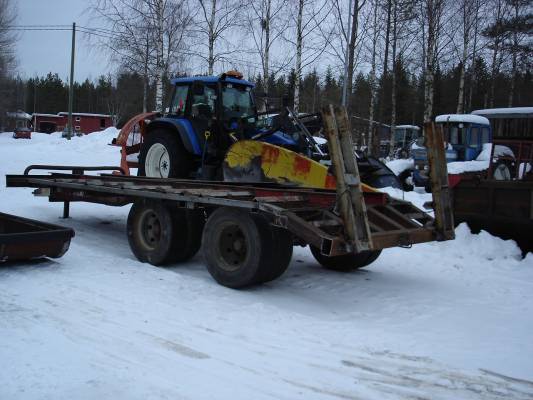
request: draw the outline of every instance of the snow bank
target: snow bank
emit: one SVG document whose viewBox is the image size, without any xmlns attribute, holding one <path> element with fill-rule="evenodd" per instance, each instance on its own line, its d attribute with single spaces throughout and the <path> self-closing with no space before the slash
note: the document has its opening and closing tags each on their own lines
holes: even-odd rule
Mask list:
<svg viewBox="0 0 533 400">
<path fill-rule="evenodd" d="M 415 168 L 414 167 L 414 161 L 411 157 L 411 159 L 400 159 L 389 161 L 386 164 L 387 167 L 393 171 L 395 175 L 399 176 L 400 174 L 406 170 Z"/>
<path fill-rule="evenodd" d="M 498 237 L 494 236 L 483 230 L 478 234 L 473 234 L 466 223 L 462 223 L 455 229 L 456 239 L 452 241 L 441 243 L 441 248 L 449 257 L 454 258 L 456 257 L 461 258 L 468 254 L 468 258 L 474 259 L 478 261 L 489 261 L 495 266 L 502 267 L 506 266 L 508 260 L 518 261 L 523 266 L 532 265 L 526 260 L 522 260 L 522 253 L 514 240 L 504 240 Z"/>
<path fill-rule="evenodd" d="M 89 166 L 90 165 L 120 165 L 120 151 L 118 147 L 109 145 L 118 134 L 119 130 L 114 127 L 109 127 L 102 131 L 80 136 L 74 136 L 69 140 L 63 138 L 61 132 L 57 132 L 49 134 L 33 132 L 31 139 L 12 139 L 12 133 L 7 132 L 0 134 L 0 148 L 9 149 L 11 156 L 4 155 L 1 159 L 4 173 L 21 173 L 28 164 L 56 164 Z"/>
</svg>

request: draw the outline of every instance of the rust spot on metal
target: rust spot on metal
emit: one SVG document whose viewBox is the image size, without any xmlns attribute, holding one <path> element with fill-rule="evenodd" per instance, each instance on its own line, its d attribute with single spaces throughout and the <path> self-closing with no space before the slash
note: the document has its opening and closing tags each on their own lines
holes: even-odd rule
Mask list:
<svg viewBox="0 0 533 400">
<path fill-rule="evenodd" d="M 294 160 L 293 169 L 293 173 L 296 175 L 306 175 L 310 172 L 311 168 L 311 163 L 309 159 L 304 158 L 300 156 L 296 156 Z"/>
<path fill-rule="evenodd" d="M 330 189 L 335 189 L 336 187 L 336 180 L 334 176 L 330 174 L 329 173 L 326 177 L 325 184 L 325 188 Z"/>
<path fill-rule="evenodd" d="M 270 146 L 263 146 L 261 156 L 263 163 L 270 163 L 275 164 L 277 161 L 279 157 L 280 152 L 278 148 Z"/>
</svg>

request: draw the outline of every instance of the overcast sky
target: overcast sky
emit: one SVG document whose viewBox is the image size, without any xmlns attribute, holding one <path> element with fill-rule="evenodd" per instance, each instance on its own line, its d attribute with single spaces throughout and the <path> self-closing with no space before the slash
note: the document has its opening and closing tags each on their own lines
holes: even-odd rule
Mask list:
<svg viewBox="0 0 533 400">
<path fill-rule="evenodd" d="M 64 81 L 68 78 L 70 71 L 71 37 L 71 31 L 21 31 L 19 40 L 17 44 L 18 70 L 21 75 L 27 78 L 37 75 L 41 76 L 51 72 L 57 72 Z M 18 25 L 56 25 L 71 24 L 75 22 L 80 25 L 88 25 L 89 19 L 85 11 L 89 3 L 89 0 L 14 0 L 18 7 Z M 100 51 L 92 50 L 84 35 L 78 34 L 76 42 L 76 54 L 74 79 L 81 82 L 87 78 L 94 79 L 104 73 L 110 72 L 112 67 L 108 63 L 107 58 L 102 55 Z M 90 24 L 94 26 L 99 26 L 95 23 Z"/>
</svg>

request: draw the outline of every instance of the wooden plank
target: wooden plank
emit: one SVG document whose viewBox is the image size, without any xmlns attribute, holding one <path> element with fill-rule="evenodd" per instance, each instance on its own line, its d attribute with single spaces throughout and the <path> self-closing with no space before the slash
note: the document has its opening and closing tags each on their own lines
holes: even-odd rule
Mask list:
<svg viewBox="0 0 533 400">
<path fill-rule="evenodd" d="M 336 190 L 340 214 L 343 220 L 345 235 L 348 243 L 353 247 L 353 251 L 357 252 L 372 249 L 371 239 L 359 174 L 353 151 L 348 117 L 344 108 L 336 109 L 331 105 L 322 109 L 322 115 L 325 131 L 328 137 L 328 145 L 337 184 Z"/>
<path fill-rule="evenodd" d="M 433 200 L 435 216 L 435 225 L 437 232 L 437 240 L 447 240 L 455 238 L 453 216 L 450 192 L 447 170 L 442 126 L 437 127 L 434 123 L 425 123 L 424 130 L 426 136 L 428 160 Z"/>
<path fill-rule="evenodd" d="M 355 156 L 350 124 L 346 109 L 345 107 L 338 107 L 334 109 L 338 127 L 342 153 L 345 169 L 349 179 L 348 184 L 352 208 L 355 214 L 358 244 L 360 245 L 360 250 L 367 250 L 372 248 L 372 242 L 370 228 L 368 222 L 366 204 L 365 204 L 358 166 Z"/>
<path fill-rule="evenodd" d="M 345 167 L 342 158 L 342 153 L 338 131 L 337 123 L 334 112 L 333 106 L 330 105 L 322 110 L 322 115 L 326 134 L 328 138 L 328 146 L 336 179 L 336 183 L 337 199 L 339 206 L 340 215 L 343 220 L 345 233 L 348 243 L 355 245 L 357 240 L 356 225 L 355 215 L 352 211 L 348 194 L 348 188 L 345 179 Z"/>
</svg>

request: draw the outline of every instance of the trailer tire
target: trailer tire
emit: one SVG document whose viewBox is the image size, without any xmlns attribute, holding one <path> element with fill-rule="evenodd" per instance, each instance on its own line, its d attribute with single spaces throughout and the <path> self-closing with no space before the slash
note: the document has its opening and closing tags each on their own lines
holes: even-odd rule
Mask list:
<svg viewBox="0 0 533 400">
<path fill-rule="evenodd" d="M 147 135 L 147 136 L 141 147 L 139 159 L 138 175 L 159 178 L 186 178 L 190 175 L 192 168 L 192 158 L 183 145 L 178 134 L 164 129 L 155 129 Z"/>
<path fill-rule="evenodd" d="M 202 239 L 202 248 L 208 271 L 219 284 L 227 287 L 236 289 L 259 283 L 268 270 L 276 261 L 275 248 L 272 231 L 268 222 L 264 217 L 237 209 L 227 207 L 223 207 L 214 211 L 207 220 Z"/>
<path fill-rule="evenodd" d="M 348 272 L 362 268 L 370 264 L 376 260 L 381 253 L 381 250 L 365 251 L 354 254 L 348 254 L 337 256 L 326 256 L 320 253 L 319 249 L 313 246 L 309 246 L 313 256 L 324 268 L 342 272 Z"/>
<path fill-rule="evenodd" d="M 174 238 L 171 254 L 169 257 L 169 262 L 184 262 L 196 255 L 201 246 L 202 234 L 205 223 L 205 217 L 202 211 L 179 208 L 172 211 L 173 220 Z"/>
<path fill-rule="evenodd" d="M 131 208 L 128 216 L 127 227 L 128 242 L 132 251 L 139 261 L 146 262 L 157 266 L 166 264 L 172 261 L 173 256 L 175 255 L 173 246 L 176 234 L 175 221 L 168 206 L 161 201 L 147 200 L 143 200 L 134 203 Z"/>
<path fill-rule="evenodd" d="M 289 266 L 293 253 L 293 238 L 291 233 L 286 229 L 271 226 L 275 249 L 274 252 L 275 259 L 272 263 L 263 273 L 259 280 L 260 283 L 264 283 L 272 281 L 282 276 Z"/>
</svg>

